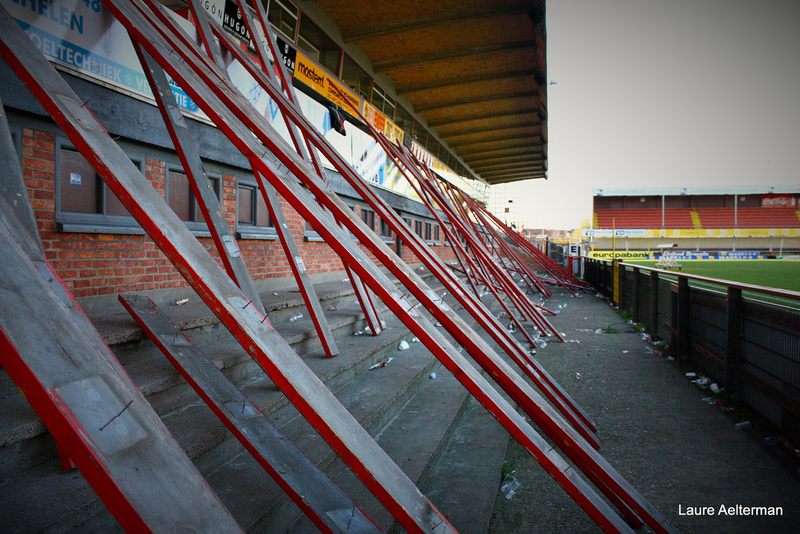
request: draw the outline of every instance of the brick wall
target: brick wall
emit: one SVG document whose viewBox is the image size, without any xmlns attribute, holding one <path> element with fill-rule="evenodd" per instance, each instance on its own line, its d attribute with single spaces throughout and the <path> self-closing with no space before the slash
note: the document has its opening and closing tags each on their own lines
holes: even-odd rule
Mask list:
<svg viewBox="0 0 800 534">
<path fill-rule="evenodd" d="M 86 233 L 58 232 L 56 222 L 56 171 L 55 166 L 56 140 L 54 134 L 25 128 L 22 133 L 22 162 L 23 175 L 47 257 L 70 290 L 78 297 L 185 286 L 183 278 L 147 236 L 103 233 Z M 273 240 L 242 239 L 238 243 L 253 279 L 291 276 L 291 272 L 279 241 Z M 324 242 L 304 242 L 304 220 L 282 199 L 281 204 L 291 233 L 297 244 L 309 273 L 338 272 L 343 270 L 342 264 L 335 252 Z M 232 228 L 236 228 L 237 185 L 235 176 L 222 175 L 221 196 L 225 217 Z M 167 161 L 147 156 L 145 160 L 145 176 L 162 197 L 166 194 Z M 433 249 L 445 259 L 453 259 L 453 253 L 449 247 L 437 246 Z M 199 241 L 220 261 L 211 239 L 200 237 Z M 403 247 L 402 258 L 416 264 L 416 259 L 407 247 Z"/>
</svg>

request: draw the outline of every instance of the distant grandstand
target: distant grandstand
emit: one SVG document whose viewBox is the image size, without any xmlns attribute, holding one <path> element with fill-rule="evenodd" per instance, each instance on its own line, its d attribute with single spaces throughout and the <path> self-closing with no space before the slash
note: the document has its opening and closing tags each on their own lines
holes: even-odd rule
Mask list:
<svg viewBox="0 0 800 534">
<path fill-rule="evenodd" d="M 589 244 L 594 257 L 610 257 L 612 248 L 616 249 L 618 257 L 636 258 L 657 257 L 659 245 L 675 244 L 683 257 L 716 257 L 744 259 L 800 253 L 800 187 L 784 186 L 758 186 L 743 188 L 720 188 L 594 189 L 592 226 L 582 232 L 582 236 Z"/>
</svg>

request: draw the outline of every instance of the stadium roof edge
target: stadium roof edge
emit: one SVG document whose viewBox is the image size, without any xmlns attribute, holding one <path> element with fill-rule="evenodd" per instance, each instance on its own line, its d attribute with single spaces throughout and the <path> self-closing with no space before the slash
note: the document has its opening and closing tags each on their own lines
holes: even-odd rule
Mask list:
<svg viewBox="0 0 800 534">
<path fill-rule="evenodd" d="M 668 196 L 695 195 L 721 195 L 768 194 L 800 194 L 800 186 L 782 185 L 761 185 L 757 186 L 721 187 L 660 187 L 638 188 L 593 188 L 592 192 L 593 196 L 645 196 L 664 195 Z"/>
</svg>

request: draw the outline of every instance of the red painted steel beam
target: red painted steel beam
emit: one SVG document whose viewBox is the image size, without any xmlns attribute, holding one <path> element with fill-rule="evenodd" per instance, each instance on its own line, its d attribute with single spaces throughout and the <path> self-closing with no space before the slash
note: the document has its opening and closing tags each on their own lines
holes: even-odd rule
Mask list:
<svg viewBox="0 0 800 534">
<path fill-rule="evenodd" d="M 277 46 L 277 41 L 270 25 L 264 5 L 259 2 L 254 2 L 255 20 L 245 0 L 236 0 L 244 23 L 250 35 L 262 71 L 283 88 L 283 93 L 294 108 L 299 111 L 296 93 Z M 370 292 L 351 270 L 345 266 L 345 270 L 363 313 L 368 327 L 374 336 L 379 335 L 383 328 L 383 322 Z M 311 162 L 319 178 L 324 179 L 323 171 L 316 151 L 299 129 L 291 121 L 287 121 L 289 134 L 296 151 L 307 161 Z M 214 32 L 220 31 L 219 26 L 214 26 Z M 270 65 L 270 57 L 274 66 Z M 258 38 L 260 34 L 264 41 Z"/>
<path fill-rule="evenodd" d="M 525 266 L 524 262 L 517 261 L 513 251 L 506 244 L 502 235 L 500 235 L 488 224 L 481 211 L 474 208 L 475 205 L 479 205 L 470 198 L 462 191 L 455 191 L 469 208 L 470 212 L 474 218 L 481 226 L 482 232 L 486 239 L 491 239 L 492 244 L 497 243 L 496 248 L 500 248 L 498 255 L 502 254 L 510 258 L 515 258 L 511 260 L 516 263 L 518 267 L 525 270 L 527 276 L 526 280 L 530 282 L 535 288 L 547 298 L 552 296 L 551 292 L 544 286 L 538 276 L 537 276 Z M 438 183 L 452 187 L 453 185 L 440 180 Z"/>
<path fill-rule="evenodd" d="M 344 224 L 420 301 L 478 361 L 490 368 L 493 377 L 519 393 L 522 387 L 509 377 L 517 375 L 451 310 L 401 261 L 349 209 L 326 185 L 315 180 L 314 174 L 279 137 L 264 118 L 253 112 L 248 101 L 236 90 L 217 83 L 204 69 L 192 67 L 192 51 L 172 49 L 167 43 L 170 33 L 153 32 L 146 21 L 127 5 L 110 3 L 110 7 L 135 39 L 139 40 L 190 94 L 192 98 L 247 157 L 262 158 L 275 157 L 280 160 L 278 166 L 265 158 L 261 172 L 312 226 L 341 254 L 349 255 L 352 266 L 382 299 L 458 378 L 540 462 L 548 458 L 534 438 L 533 430 L 510 407 L 427 320 L 397 292 L 393 285 L 339 229 L 336 222 Z M 655 528 L 663 529 L 666 521 L 600 456 L 531 389 L 529 400 L 544 418 L 539 423 L 571 445 L 563 449 L 586 469 L 588 476 L 600 476 L 606 486 L 623 498 Z M 588 486 L 578 489 L 564 471 L 550 462 L 544 462 L 547 469 L 602 526 L 621 525 L 615 515 L 609 516 Z M 304 118 L 293 113 L 280 94 L 270 94 L 293 121 L 298 124 L 321 152 L 336 165 L 347 166 Z M 337 219 L 320 210 L 297 180 L 301 182 Z M 183 57 L 183 62 L 170 61 L 166 55 L 156 57 L 161 47 Z"/>
<path fill-rule="evenodd" d="M 466 253 L 460 240 L 453 238 L 449 229 L 432 204 L 436 200 L 438 208 L 442 210 L 450 223 L 458 230 L 464 230 L 457 217 L 454 217 L 450 207 L 441 197 L 435 200 L 430 197 L 430 192 L 425 188 L 428 184 L 419 172 L 421 163 L 417 160 L 415 164 L 409 162 L 406 154 L 402 153 L 379 132 L 372 127 L 358 110 L 353 111 L 368 125 L 371 135 L 381 146 L 385 152 L 394 162 L 397 167 L 437 221 L 451 243 L 459 262 L 462 252 L 471 270 L 464 273 L 475 272 L 477 276 L 483 276 L 483 283 L 489 290 L 512 321 L 523 334 L 531 345 L 535 345 L 534 340 L 514 314 L 504 302 L 491 280 L 480 274 L 475 265 Z M 577 419 L 570 409 L 563 405 L 557 394 L 551 394 L 549 388 L 539 386 L 545 394 L 582 435 L 588 439 L 592 439 L 590 433 L 595 429 L 589 430 L 583 427 L 585 423 Z M 530 368 L 530 359 L 528 358 L 525 365 L 519 367 L 538 385 L 540 381 Z M 547 333 L 544 322 L 536 322 L 534 317 L 535 322 Z M 472 247 L 480 247 L 480 243 L 470 240 Z M 465 237 L 469 240 L 471 236 L 466 232 Z M 413 174 L 413 178 L 408 174 Z M 480 262 L 480 258 L 475 259 Z"/>
<path fill-rule="evenodd" d="M 209 180 L 202 163 L 196 141 L 188 133 L 187 125 L 173 94 L 165 74 L 158 64 L 134 42 L 133 45 L 154 96 L 163 120 L 186 174 L 224 267 L 232 279 L 262 312 L 266 311 L 243 259 L 234 235 L 225 219 L 222 207 L 216 195 L 209 186 Z"/>
<path fill-rule="evenodd" d="M 36 256 L 43 260 L 42 244 L 35 219 L 24 182 L 17 151 L 8 124 L 6 112 L 0 99 L 0 200 L 10 201 L 9 208 L 14 221 L 20 224 L 18 236 L 24 235 L 24 239 L 20 239 L 28 256 Z"/>
<path fill-rule="evenodd" d="M 494 242 L 500 242 L 504 241 L 503 237 L 492 231 L 490 226 L 482 216 L 482 207 L 471 199 L 462 191 L 456 188 L 451 184 L 439 181 L 441 185 L 450 188 L 451 194 L 459 198 L 465 205 L 465 211 L 467 208 L 475 219 L 481 222 L 482 231 L 487 235 L 491 234 Z M 526 280 L 533 284 L 537 290 L 547 298 L 552 296 L 551 292 L 543 285 L 541 278 L 529 271 Z M 504 246 L 504 250 L 508 255 L 509 249 Z M 526 262 L 522 261 L 518 264 L 524 266 Z M 544 271 L 547 271 L 546 265 Z"/>
<path fill-rule="evenodd" d="M 453 532 L 452 528 L 441 513 L 420 492 L 270 325 L 264 323 L 265 318 L 233 282 L 179 219 L 127 156 L 97 123 L 72 90 L 35 47 L 4 9 L 0 9 L 0 53 L 25 84 L 134 217 L 209 307 L 301 413 L 406 529 L 413 532 Z M 202 490 L 184 492 L 174 509 L 181 512 L 181 501 L 193 505 L 189 522 L 202 519 L 206 522 L 196 530 L 226 530 L 211 516 L 215 503 L 197 504 L 194 495 L 203 495 Z M 162 466 L 159 461 L 148 461 L 147 466 Z M 156 58 L 152 42 L 148 52 Z M 158 495 L 148 486 L 149 496 Z M 173 472 L 162 467 L 165 475 Z M 180 529 L 187 525 L 185 517 Z"/>
<path fill-rule="evenodd" d="M 587 284 L 577 278 L 540 251 L 529 242 L 499 220 L 496 216 L 479 206 L 479 209 L 500 228 L 503 229 L 510 239 L 544 267 L 546 267 L 551 274 L 556 280 L 563 281 L 570 281 L 578 286 L 587 287 Z"/>
<path fill-rule="evenodd" d="M 257 179 L 260 191 L 263 196 L 281 244 L 300 291 L 308 312 L 311 318 L 326 356 L 333 357 L 339 354 L 338 348 L 302 258 L 295 242 L 290 232 L 278 198 L 274 188 Z M 254 174 L 258 172 L 254 166 L 253 170 Z"/>
<path fill-rule="evenodd" d="M 221 30 L 217 29 L 217 36 L 224 40 L 228 38 Z M 227 47 L 235 54 L 239 51 L 235 46 L 232 45 Z M 353 185 L 356 187 L 363 186 L 363 182 L 360 180 Z M 259 73 L 255 70 L 251 72 L 257 76 Z M 246 57 L 245 59 L 242 55 L 240 61 L 246 61 Z M 427 248 L 423 248 L 423 250 L 427 251 Z M 405 226 L 402 227 L 405 229 Z"/>
<path fill-rule="evenodd" d="M 272 187 L 259 187 L 259 192 L 262 196 L 267 207 L 279 240 L 306 307 L 326 357 L 332 357 L 338 355 L 339 351 L 300 253 L 288 227 L 281 205 Z M 193 0 L 191 4 L 192 12 L 197 23 L 197 30 L 211 59 L 218 65 L 224 65 L 219 48 L 210 29 L 210 19 L 207 13 L 198 0 Z M 230 81 L 225 69 L 220 78 Z M 254 175 L 258 172 L 256 167 L 252 167 Z"/>
<path fill-rule="evenodd" d="M 515 353 L 509 353 L 512 358 L 564 415 L 587 440 L 594 442 L 591 433 L 596 430 L 594 423 L 560 387 L 548 377 L 543 381 L 540 377 L 540 366 L 526 354 L 517 360 Z M 398 152 L 392 144 L 373 128 L 369 126 L 371 133 L 376 140 L 394 160 L 398 168 L 408 180 L 410 184 L 424 201 L 428 192 L 416 187 L 415 182 L 408 177 L 407 172 L 416 172 L 421 164 L 417 160 L 416 165 L 410 164 L 405 155 Z M 494 293 L 498 301 L 520 330 L 525 334 L 528 334 L 499 296 L 494 291 L 493 286 L 489 280 L 486 287 Z M 428 204 L 429 209 L 447 234 L 448 230 L 436 211 Z M 450 208 L 446 200 L 440 197 L 437 202 L 440 208 L 446 210 Z M 451 217 L 450 220 L 456 228 L 461 227 L 457 217 Z M 455 240 L 453 246 L 456 251 L 461 245 L 459 240 Z M 480 316 L 493 316 L 488 311 Z M 533 339 L 529 337 L 529 342 L 533 345 Z M 420 185 L 427 184 L 421 180 Z M 583 425 L 589 426 L 588 431 Z M 473 271 L 476 265 L 472 264 Z M 577 419 L 573 409 L 578 415 Z M 359 110 L 354 110 L 357 115 Z M 537 367 L 536 371 L 531 367 Z M 501 330 L 506 333 L 505 329 Z"/>
<path fill-rule="evenodd" d="M 570 408 L 560 410 L 569 420 L 573 420 L 572 411 L 581 419 L 581 422 L 573 423 L 579 431 L 585 423 L 592 432 L 596 432 L 596 425 L 592 420 L 552 378 L 544 372 L 543 376 L 545 384 L 542 384 L 538 374 L 544 371 L 538 363 L 531 358 L 524 358 L 525 364 L 521 365 L 517 362 L 523 370 L 558 408 L 562 401 Z M 452 209 L 452 205 L 449 205 L 446 198 L 439 197 L 439 206 Z M 485 280 L 486 288 L 494 292 L 496 289 L 490 280 Z M 559 399 L 553 399 L 548 391 L 552 388 Z M 516 319 L 510 311 L 504 306 L 503 306 L 507 314 L 514 320 Z M 525 333 L 521 324 L 515 321 L 519 329 Z M 458 217 L 451 217 L 450 221 L 457 221 Z M 498 301 L 503 305 L 502 300 L 495 294 Z M 536 368 L 536 372 L 534 373 L 531 365 Z M 533 345 L 533 340 L 529 338 L 529 342 Z"/>
<path fill-rule="evenodd" d="M 500 287 L 521 314 L 536 325 L 545 335 L 549 334 L 561 339 L 560 333 L 534 308 L 528 297 L 521 292 L 510 277 L 507 272 L 495 263 L 490 252 L 483 244 L 478 237 L 475 229 L 461 223 L 458 217 L 451 217 L 451 223 L 459 226 L 462 233 L 470 242 L 470 248 L 476 256 L 478 263 L 484 270 L 489 272 Z M 443 209 L 452 209 L 445 197 L 433 186 L 435 182 L 432 176 L 426 177 L 418 172 L 420 184 L 428 189 Z M 429 175 L 433 174 L 429 169 L 425 169 L 420 162 L 416 159 L 416 167 L 426 170 Z M 413 158 L 413 154 L 406 150 L 406 154 Z M 527 332 L 523 329 L 523 333 Z"/>
</svg>

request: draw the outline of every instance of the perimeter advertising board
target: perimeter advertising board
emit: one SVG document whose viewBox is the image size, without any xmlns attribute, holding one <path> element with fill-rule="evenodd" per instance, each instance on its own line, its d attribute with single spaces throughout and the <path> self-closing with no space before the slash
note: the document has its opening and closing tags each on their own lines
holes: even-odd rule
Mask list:
<svg viewBox="0 0 800 534">
<path fill-rule="evenodd" d="M 754 260 L 763 259 L 763 255 L 756 251 L 679 251 L 672 254 L 671 258 L 678 261 L 699 260 Z M 624 260 L 659 260 L 662 256 L 661 252 L 648 250 L 630 251 L 621 250 L 616 251 L 606 250 L 594 250 L 589 253 L 590 258 L 611 260 L 613 258 Z"/>
</svg>

